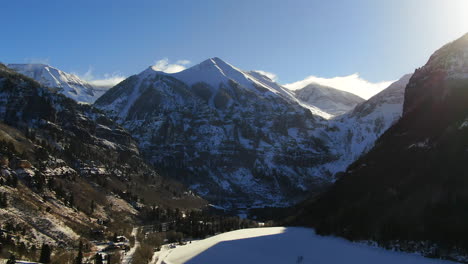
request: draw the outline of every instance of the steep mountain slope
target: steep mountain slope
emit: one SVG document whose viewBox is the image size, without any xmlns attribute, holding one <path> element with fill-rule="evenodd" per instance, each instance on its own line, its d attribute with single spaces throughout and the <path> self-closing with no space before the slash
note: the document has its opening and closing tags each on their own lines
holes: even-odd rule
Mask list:
<svg viewBox="0 0 468 264">
<path fill-rule="evenodd" d="M 37 81 L 41 84 L 48 87 L 57 89 L 61 93 L 68 97 L 73 99 L 78 102 L 87 103 L 92 103 L 107 90 L 101 88 L 99 89 L 84 81 L 75 75 L 64 72 L 48 65 L 40 64 L 8 64 L 7 66 L 12 69 Z"/>
<path fill-rule="evenodd" d="M 344 114 L 348 112 L 353 109 L 357 105 L 365 101 L 365 100 L 358 96 L 351 93 L 339 90 L 334 88 L 321 85 L 317 84 L 310 84 L 298 90 L 294 90 L 295 97 L 301 101 L 304 104 L 316 107 L 327 113 L 331 116 L 336 116 Z"/>
<path fill-rule="evenodd" d="M 405 92 L 405 88 L 409 81 L 412 75 L 407 74 L 381 92 L 366 101 L 359 104 L 350 112 L 329 121 L 329 128 L 327 132 L 335 143 L 336 155 L 340 158 L 326 165 L 332 173 L 343 171 L 363 154 L 367 152 L 374 146 L 374 142 L 392 125 L 402 116 L 403 106 Z"/>
<path fill-rule="evenodd" d="M 379 139 L 372 150 L 353 164 L 331 189 L 318 199 L 305 206 L 301 222 L 315 225 L 320 232 L 338 234 L 353 239 L 373 239 L 388 245 L 390 240 L 396 246 L 406 249 L 424 248 L 428 254 L 450 256 L 458 252 L 467 253 L 468 215 L 466 209 L 468 202 L 468 168 L 466 164 L 468 157 L 468 106 L 468 34 L 444 47 L 433 54 L 427 64 L 415 72 L 406 88 L 403 117 Z M 405 243 L 413 240 L 433 242 L 431 243 Z"/>
<path fill-rule="evenodd" d="M 13 237 L 17 245 L 23 241 L 37 246 L 44 242 L 62 246 L 74 246 L 79 237 L 90 238 L 92 229 L 101 229 L 115 225 L 130 225 L 136 221 L 138 214 L 137 209 L 150 205 L 187 207 L 203 205 L 203 201 L 189 193 L 181 186 L 160 176 L 140 158 L 137 145 L 128 132 L 104 116 L 102 112 L 88 105 L 80 104 L 0 64 L 0 196 L 8 201 L 0 206 L 0 227 L 9 226 L 8 231 L 2 230 L 2 235 Z"/>
<path fill-rule="evenodd" d="M 313 115 L 319 116 L 325 119 L 330 119 L 333 115 L 325 111 L 317 106 L 303 101 L 296 97 L 293 91 L 290 90 L 277 83 L 261 73 L 256 71 L 245 72 L 256 80 L 265 86 L 269 87 L 274 90 L 282 91 L 283 94 L 287 94 L 287 97 L 291 98 L 292 96 L 293 100 L 304 108 L 308 109 Z"/>
<path fill-rule="evenodd" d="M 110 90 L 96 101 L 95 105 L 108 113 L 131 132 L 138 141 L 144 154 L 153 164 L 188 184 L 199 193 L 218 203 L 228 205 L 241 204 L 287 204 L 303 197 L 307 190 L 320 189 L 331 182 L 331 176 L 316 166 L 328 162 L 331 157 L 326 143 L 329 139 L 322 131 L 326 121 L 312 114 L 298 102 L 291 93 L 261 74 L 242 71 L 217 58 L 212 58 L 184 71 L 173 74 L 158 72 L 150 68 L 137 75 L 130 77 Z"/>
</svg>

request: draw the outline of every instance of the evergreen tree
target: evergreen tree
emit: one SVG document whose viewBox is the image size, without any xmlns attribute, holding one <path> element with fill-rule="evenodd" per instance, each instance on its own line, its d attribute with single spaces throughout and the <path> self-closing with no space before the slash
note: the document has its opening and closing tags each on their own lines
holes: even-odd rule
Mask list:
<svg viewBox="0 0 468 264">
<path fill-rule="evenodd" d="M 100 254 L 96 253 L 95 258 L 95 264 L 103 264 L 102 256 Z"/>
<path fill-rule="evenodd" d="M 75 206 L 74 205 L 74 197 L 73 193 L 71 193 L 68 199 L 68 205 L 71 207 Z"/>
<path fill-rule="evenodd" d="M 27 252 L 27 248 L 24 242 L 20 242 L 19 246 L 18 244 L 17 247 L 17 252 L 19 256 L 24 256 Z"/>
<path fill-rule="evenodd" d="M 12 176 L 12 185 L 11 186 L 15 188 L 17 187 L 18 183 L 18 178 L 16 176 Z"/>
<path fill-rule="evenodd" d="M 37 251 L 36 253 L 37 249 L 36 246 L 33 244 L 30 248 L 30 253 L 31 253 L 30 257 L 33 259 L 37 258 L 36 257 Z"/>
<path fill-rule="evenodd" d="M 47 185 L 47 186 L 49 190 L 53 190 L 54 188 L 54 186 L 55 182 L 53 178 L 52 178 L 48 180 Z"/>
<path fill-rule="evenodd" d="M 10 254 L 10 256 L 7 262 L 5 263 L 8 264 L 14 264 L 16 263 L 16 259 L 14 255 L 12 254 Z"/>
<path fill-rule="evenodd" d="M 51 249 L 49 245 L 47 244 L 43 244 L 41 250 L 41 252 L 39 262 L 43 263 L 47 263 L 46 264 L 51 262 Z"/>
<path fill-rule="evenodd" d="M 5 193 L 0 193 L 0 208 L 4 208 L 7 207 L 8 204 L 7 199 L 7 194 Z"/>
<path fill-rule="evenodd" d="M 16 188 L 18 183 L 18 180 L 16 176 L 14 175 L 10 175 L 7 179 L 7 180 L 6 184 L 14 188 Z"/>
<path fill-rule="evenodd" d="M 90 208 L 91 210 L 91 214 L 93 214 L 95 209 L 95 201 L 93 200 L 92 199 Z"/>
<path fill-rule="evenodd" d="M 75 260 L 75 264 L 82 264 L 83 258 L 83 254 L 82 249 L 83 251 L 83 244 L 81 240 L 79 244 L 79 249 L 78 254 Z"/>
</svg>

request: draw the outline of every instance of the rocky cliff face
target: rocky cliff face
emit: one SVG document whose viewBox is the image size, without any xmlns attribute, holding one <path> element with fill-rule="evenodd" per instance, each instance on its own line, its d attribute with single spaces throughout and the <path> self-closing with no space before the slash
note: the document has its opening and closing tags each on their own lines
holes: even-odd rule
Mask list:
<svg viewBox="0 0 468 264">
<path fill-rule="evenodd" d="M 426 65 L 415 72 L 414 77 L 406 92 L 404 108 L 404 112 L 408 113 L 428 100 L 435 102 L 444 103 L 448 97 L 454 93 L 453 87 L 447 85 L 452 82 L 457 82 L 457 80 L 463 80 L 468 78 L 468 34 L 463 37 L 453 42 L 446 45 L 434 53 L 430 58 Z"/>
</svg>

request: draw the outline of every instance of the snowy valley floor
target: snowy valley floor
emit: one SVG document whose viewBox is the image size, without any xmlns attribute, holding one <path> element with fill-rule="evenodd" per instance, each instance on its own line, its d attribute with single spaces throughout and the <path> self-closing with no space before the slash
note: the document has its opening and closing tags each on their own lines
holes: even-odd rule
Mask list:
<svg viewBox="0 0 468 264">
<path fill-rule="evenodd" d="M 298 263 L 331 264 L 356 263 L 363 264 L 429 264 L 433 263 L 448 264 L 453 262 L 425 258 L 415 254 L 388 251 L 350 242 L 343 239 L 332 237 L 323 237 L 316 235 L 312 229 L 302 228 L 295 228 L 274 227 L 270 228 L 259 228 L 238 230 L 222 234 L 171 249 L 167 246 L 155 254 L 152 263 L 163 264 L 180 264 L 184 263 L 197 264 L 232 264 L 245 263 L 294 264 Z"/>
</svg>

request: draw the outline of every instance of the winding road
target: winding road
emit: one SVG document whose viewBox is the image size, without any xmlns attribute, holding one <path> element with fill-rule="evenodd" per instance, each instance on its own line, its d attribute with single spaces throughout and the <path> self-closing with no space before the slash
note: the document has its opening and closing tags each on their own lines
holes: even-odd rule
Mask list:
<svg viewBox="0 0 468 264">
<path fill-rule="evenodd" d="M 136 250 L 140 245 L 140 243 L 137 239 L 137 227 L 136 227 L 132 229 L 131 237 L 132 235 L 135 239 L 135 242 L 133 247 L 125 254 L 122 260 L 122 264 L 131 264 L 133 260 L 133 256 Z"/>
</svg>

